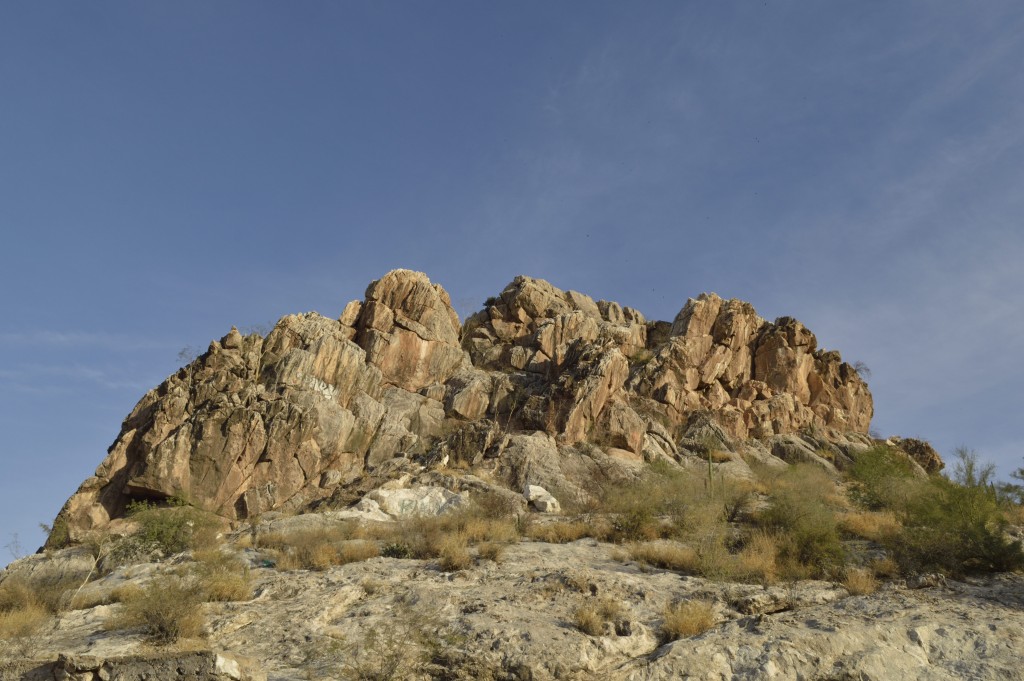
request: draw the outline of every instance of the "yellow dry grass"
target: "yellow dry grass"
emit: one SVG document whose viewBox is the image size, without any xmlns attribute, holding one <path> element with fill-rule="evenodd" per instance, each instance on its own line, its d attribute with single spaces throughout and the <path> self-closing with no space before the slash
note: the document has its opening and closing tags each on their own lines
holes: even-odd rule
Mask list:
<svg viewBox="0 0 1024 681">
<path fill-rule="evenodd" d="M 898 533 L 901 528 L 901 524 L 893 513 L 886 511 L 857 511 L 844 513 L 839 518 L 840 528 L 849 534 L 876 542 L 882 542 Z"/>
<path fill-rule="evenodd" d="M 714 624 L 714 603 L 704 600 L 687 600 L 670 605 L 664 610 L 661 631 L 663 640 L 667 642 L 697 635 L 711 628 Z"/>
<path fill-rule="evenodd" d="M 878 588 L 878 581 L 872 571 L 865 569 L 850 569 L 847 572 L 843 585 L 852 595 L 864 595 L 874 593 Z"/>
</svg>

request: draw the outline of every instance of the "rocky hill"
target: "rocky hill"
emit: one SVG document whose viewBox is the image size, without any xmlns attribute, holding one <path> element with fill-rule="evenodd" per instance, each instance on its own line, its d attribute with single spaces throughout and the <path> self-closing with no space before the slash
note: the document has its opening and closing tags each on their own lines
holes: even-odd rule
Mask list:
<svg viewBox="0 0 1024 681">
<path fill-rule="evenodd" d="M 126 420 L 102 464 L 67 502 L 56 522 L 73 541 L 121 516 L 131 501 L 178 497 L 230 519 L 242 519 L 281 509 L 300 511 L 397 455 L 429 462 L 477 464 L 482 457 L 503 461 L 504 482 L 515 489 L 527 480 L 584 494 L 562 468 L 595 465 L 593 455 L 631 461 L 680 458 L 700 452 L 710 436 L 722 450 L 749 439 L 760 456 L 811 457 L 824 446 L 842 460 L 854 449 L 866 447 L 873 402 L 866 383 L 838 352 L 819 349 L 814 334 L 789 316 L 768 323 L 747 303 L 706 293 L 687 302 L 672 323 L 646 320 L 637 310 L 570 291 L 564 292 L 541 280 L 520 276 L 461 326 L 446 291 L 420 273 L 397 269 L 369 285 L 364 300 L 349 302 L 338 320 L 311 313 L 283 317 L 265 338 L 232 330 L 200 357 L 144 396 Z M 522 467 L 523 450 L 551 465 Z M 804 442 L 785 437 L 798 434 L 813 436 Z"/>
<path fill-rule="evenodd" d="M 1022 507 L 1001 497 L 981 474 L 950 481 L 936 452 L 923 440 L 871 438 L 872 397 L 860 373 L 792 317 L 767 322 L 747 303 L 707 294 L 688 300 L 672 322 L 648 321 L 636 310 L 520 276 L 461 324 L 445 291 L 420 273 L 396 269 L 373 283 L 335 319 L 311 313 L 283 317 L 265 337 L 233 330 L 139 401 L 96 471 L 63 506 L 44 549 L 0 572 L 0 678 L 29 680 L 194 679 L 293 681 L 304 679 L 482 679 L 496 681 L 727 679 L 1018 679 L 1024 634 L 1024 556 L 1020 546 Z"/>
</svg>

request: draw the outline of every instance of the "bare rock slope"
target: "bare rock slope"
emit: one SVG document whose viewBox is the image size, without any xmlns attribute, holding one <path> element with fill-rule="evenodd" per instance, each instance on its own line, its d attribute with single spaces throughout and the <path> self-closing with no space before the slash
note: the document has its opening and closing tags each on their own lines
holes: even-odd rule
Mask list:
<svg viewBox="0 0 1024 681">
<path fill-rule="evenodd" d="M 130 501 L 177 496 L 232 520 L 280 509 L 298 510 L 332 493 L 332 488 L 397 455 L 426 456 L 437 449 L 461 457 L 500 456 L 516 433 L 544 433 L 556 452 L 587 442 L 622 460 L 680 456 L 678 440 L 709 414 L 720 439 L 741 440 L 815 431 L 827 442 L 863 447 L 872 414 L 871 394 L 858 373 L 835 352 L 818 349 L 814 335 L 794 318 L 765 322 L 748 303 L 707 294 L 688 301 L 672 323 L 647 321 L 639 312 L 521 275 L 461 326 L 446 292 L 421 273 L 396 269 L 368 286 L 364 300 L 349 303 L 338 320 L 312 313 L 284 316 L 267 336 L 242 336 L 236 329 L 211 344 L 207 352 L 145 395 L 125 421 L 106 458 L 65 505 L 58 519 L 73 541 L 121 516 Z"/>
<path fill-rule="evenodd" d="M 810 581 L 774 586 L 723 584 L 614 559 L 612 546 L 583 539 L 570 544 L 515 543 L 500 562 L 482 561 L 464 571 L 449 573 L 421 561 L 382 557 L 321 571 L 282 572 L 254 567 L 255 598 L 249 601 L 204 605 L 210 629 L 203 651 L 146 651 L 137 632 L 103 631 L 102 623 L 114 606 L 104 605 L 65 612 L 53 626 L 24 644 L 26 664 L 18 679 L 189 678 L 285 681 L 350 678 L 652 681 L 683 679 L 726 681 L 740 679 L 900 680 L 1022 679 L 1018 653 L 1024 641 L 1024 582 L 1020 575 L 1003 575 L 966 582 L 940 581 L 931 586 L 894 581 L 872 595 L 854 596 L 834 583 Z M 711 603 L 710 628 L 696 636 L 665 643 L 659 635 L 665 605 L 681 601 Z M 129 579 L 140 584 L 175 565 L 148 564 L 112 574 L 88 585 L 92 595 L 108 592 Z M 573 614 L 581 607 L 616 602 L 617 610 L 598 632 L 582 633 Z M 435 675 L 418 673 L 413 663 L 418 641 L 433 648 Z"/>
</svg>

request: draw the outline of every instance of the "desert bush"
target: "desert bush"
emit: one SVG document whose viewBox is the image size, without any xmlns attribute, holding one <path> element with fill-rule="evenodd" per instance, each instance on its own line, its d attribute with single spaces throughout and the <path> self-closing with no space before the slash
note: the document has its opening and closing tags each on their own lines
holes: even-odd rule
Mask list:
<svg viewBox="0 0 1024 681">
<path fill-rule="evenodd" d="M 409 558 L 411 555 L 411 550 L 406 544 L 399 542 L 391 542 L 386 544 L 381 550 L 381 555 L 386 558 L 395 558 L 400 559 Z"/>
<path fill-rule="evenodd" d="M 488 560 L 495 562 L 501 562 L 506 546 L 505 544 L 497 542 L 485 542 L 478 545 L 477 549 L 479 559 Z"/>
<path fill-rule="evenodd" d="M 35 602 L 31 602 L 17 608 L 8 610 L 0 610 L 0 640 L 22 639 L 31 637 L 35 634 L 44 626 L 51 616 L 47 609 Z"/>
<path fill-rule="evenodd" d="M 997 493 L 986 476 L 973 479 L 967 475 L 958 481 L 934 475 L 920 493 L 909 499 L 899 511 L 904 530 L 887 543 L 896 561 L 907 571 L 939 571 L 954 575 L 1015 570 L 1024 567 L 1024 554 L 1020 542 L 1006 537 L 1007 522 Z"/>
<path fill-rule="evenodd" d="M 274 551 L 276 555 L 276 567 L 280 570 L 306 569 L 315 570 L 324 570 L 332 567 L 365 560 L 381 555 L 380 547 L 377 541 L 366 539 L 352 539 L 353 536 L 363 536 L 379 531 L 346 524 L 336 526 L 285 533 L 269 533 L 256 536 L 255 543 L 258 547 Z"/>
<path fill-rule="evenodd" d="M 783 571 L 794 577 L 816 576 L 827 577 L 836 574 L 844 565 L 844 551 L 839 535 L 836 516 L 828 501 L 837 494 L 834 483 L 825 471 L 812 464 L 796 464 L 780 473 L 771 483 L 771 505 L 759 518 L 761 525 L 776 536 Z"/>
<path fill-rule="evenodd" d="M 196 574 L 204 601 L 241 601 L 250 599 L 252 595 L 251 579 L 248 566 L 236 556 L 215 549 L 197 551 L 192 556 L 197 561 Z"/>
<path fill-rule="evenodd" d="M 128 515 L 139 524 L 139 532 L 135 535 L 143 544 L 154 546 L 165 555 L 172 555 L 190 549 L 207 547 L 215 543 L 218 526 L 217 520 L 214 515 L 178 501 L 176 504 L 166 507 L 158 507 L 143 503 L 136 503 L 129 507 Z"/>
<path fill-rule="evenodd" d="M 663 621 L 661 627 L 661 635 L 663 643 L 698 635 L 714 626 L 714 603 L 704 600 L 688 600 L 678 602 L 667 606 L 663 613 Z"/>
<path fill-rule="evenodd" d="M 474 544 L 481 542 L 513 542 L 519 540 L 519 533 L 513 518 L 500 518 L 471 517 L 464 522 L 461 532 L 466 538 L 469 543 Z"/>
<path fill-rule="evenodd" d="M 434 608 L 398 602 L 393 607 L 396 613 L 386 624 L 364 625 L 343 638 L 319 640 L 308 649 L 304 666 L 310 678 L 349 681 L 387 681 L 426 678 L 449 679 L 453 660 L 462 661 L 466 658 L 458 653 L 462 639 Z M 481 679 L 494 678 L 485 668 L 475 665 Z"/>
<path fill-rule="evenodd" d="M 591 636 L 602 636 L 605 630 L 606 624 L 614 622 L 622 614 L 623 608 L 619 602 L 611 598 L 602 598 L 600 599 L 588 599 L 577 606 L 573 612 L 573 624 L 578 630 Z"/>
<path fill-rule="evenodd" d="M 778 566 L 777 562 L 779 551 L 778 541 L 774 535 L 763 531 L 759 531 L 754 533 L 747 538 L 738 554 L 734 557 L 730 572 L 732 577 L 744 581 L 755 581 L 764 584 L 770 584 L 776 581 L 778 574 Z"/>
<path fill-rule="evenodd" d="M 12 575 L 0 583 L 0 612 L 30 609 L 32 605 L 40 606 L 47 614 L 56 614 L 70 607 L 74 591 L 82 584 L 82 576 L 59 573 L 42 573 L 24 577 L 17 575 Z"/>
<path fill-rule="evenodd" d="M 588 536 L 592 536 L 593 529 L 592 525 L 578 520 L 573 521 L 535 522 L 531 524 L 526 533 L 528 538 L 537 541 L 548 543 L 569 543 Z"/>
<path fill-rule="evenodd" d="M 869 508 L 889 510 L 902 529 L 878 532 L 878 537 L 889 549 L 897 563 L 906 571 L 938 571 L 950 574 L 963 574 L 1011 570 L 1024 567 L 1024 554 L 1019 543 L 1006 537 L 1008 501 L 1003 489 L 994 483 L 994 466 L 981 464 L 973 451 L 961 447 L 955 452 L 956 460 L 951 479 L 937 474 L 926 478 L 914 477 L 912 464 L 904 456 L 885 447 L 877 447 L 860 454 L 850 472 L 852 496 Z"/>
<path fill-rule="evenodd" d="M 106 628 L 118 630 L 140 629 L 153 644 L 163 645 L 173 643 L 181 639 L 199 637 L 205 624 L 201 606 L 203 599 L 203 589 L 197 580 L 175 576 L 161 576 L 154 579 L 145 586 L 123 595 L 123 600 L 119 610 L 106 621 Z"/>
<path fill-rule="evenodd" d="M 878 510 L 899 505 L 901 500 L 906 498 L 907 492 L 915 477 L 914 465 L 904 454 L 884 445 L 879 445 L 857 454 L 852 465 L 845 471 L 850 483 L 850 497 L 867 509 Z"/>
<path fill-rule="evenodd" d="M 445 571 L 459 571 L 468 568 L 472 563 L 472 558 L 469 553 L 465 536 L 461 534 L 453 534 L 445 537 L 437 544 L 435 548 L 441 569 Z"/>
<path fill-rule="evenodd" d="M 629 544 L 627 548 L 629 557 L 633 560 L 656 567 L 693 574 L 698 572 L 700 562 L 696 551 L 689 546 L 675 542 L 660 541 Z"/>
<path fill-rule="evenodd" d="M 840 528 L 847 534 L 877 542 L 883 542 L 897 534 L 902 528 L 898 519 L 891 511 L 866 511 L 858 512 L 854 511 L 842 514 L 838 519 Z"/>
<path fill-rule="evenodd" d="M 149 559 L 155 554 L 159 558 L 167 557 L 191 549 L 204 548 L 214 545 L 220 523 L 215 515 L 187 505 L 180 501 L 175 501 L 172 505 L 163 507 L 144 502 L 136 502 L 128 506 L 128 516 L 139 525 L 135 534 L 113 540 L 103 564 L 108 568 Z"/>
<path fill-rule="evenodd" d="M 31 636 L 45 624 L 56 609 L 56 605 L 48 594 L 42 593 L 32 581 L 18 576 L 10 576 L 0 584 L 0 640 L 18 639 Z"/>
<path fill-rule="evenodd" d="M 880 558 L 876 558 L 869 563 L 869 568 L 876 577 L 881 578 L 894 578 L 898 576 L 900 572 L 900 565 L 892 558 L 887 556 Z"/>
<path fill-rule="evenodd" d="M 871 570 L 854 568 L 847 570 L 843 585 L 847 589 L 851 595 L 864 595 L 874 593 L 878 587 L 878 581 L 875 575 Z"/>
</svg>

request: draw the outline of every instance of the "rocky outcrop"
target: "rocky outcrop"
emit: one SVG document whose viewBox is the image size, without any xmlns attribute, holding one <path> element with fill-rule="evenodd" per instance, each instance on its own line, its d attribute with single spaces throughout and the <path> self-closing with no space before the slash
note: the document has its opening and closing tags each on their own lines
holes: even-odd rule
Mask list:
<svg viewBox="0 0 1024 681">
<path fill-rule="evenodd" d="M 234 521 L 272 511 L 304 509 L 399 456 L 434 467 L 491 465 L 496 475 L 520 491 L 524 484 L 554 485 L 576 497 L 587 493 L 572 472 L 628 476 L 632 464 L 659 459 L 679 460 L 700 445 L 687 439 L 700 419 L 711 418 L 724 450 L 745 439 L 800 434 L 816 437 L 826 444 L 867 432 L 873 410 L 870 393 L 858 373 L 836 353 L 819 349 L 814 335 L 795 319 L 762 320 L 748 303 L 707 294 L 688 301 L 672 323 L 647 321 L 637 310 L 557 288 L 542 280 L 518 277 L 461 326 L 445 290 L 421 273 L 398 269 L 370 284 L 362 301 L 349 302 L 338 320 L 313 313 L 284 316 L 266 337 L 229 332 L 198 358 L 145 395 L 125 421 L 105 460 L 64 506 L 58 520 L 73 541 L 121 516 L 131 501 L 178 497 Z"/>
</svg>

